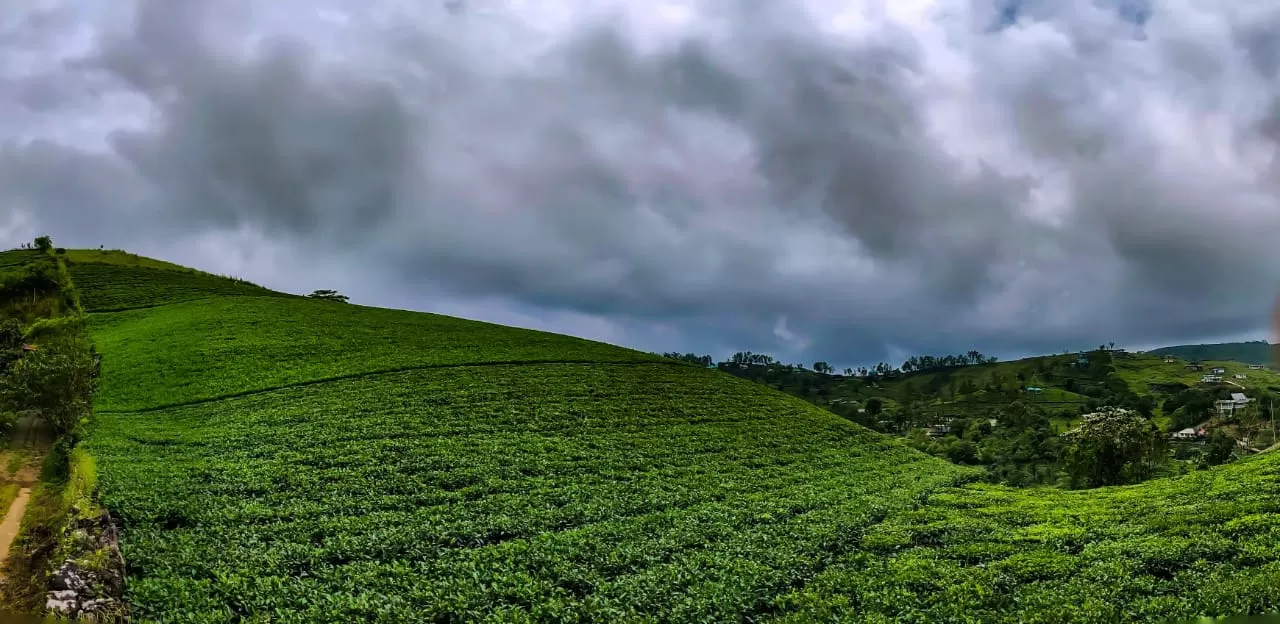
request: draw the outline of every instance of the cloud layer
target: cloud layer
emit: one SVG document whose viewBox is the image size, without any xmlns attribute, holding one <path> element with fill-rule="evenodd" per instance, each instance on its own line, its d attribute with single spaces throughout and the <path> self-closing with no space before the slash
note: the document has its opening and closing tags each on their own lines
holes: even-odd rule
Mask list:
<svg viewBox="0 0 1280 624">
<path fill-rule="evenodd" d="M 1113 341 L 1137 345 L 1244 334 L 1262 329 L 1280 272 L 1280 184 L 1275 156 L 1280 132 L 1280 3 L 1110 0 L 1086 2 L 876 2 L 709 0 L 685 3 L 456 1 L 443 4 L 143 0 L 94 4 L 46 3 L 0 26 L 0 235 L 52 233 L 61 244 L 127 247 L 297 290 L 336 286 L 365 303 L 437 310 L 579 334 L 650 349 L 773 351 L 786 358 L 858 363 L 901 352 L 1043 352 Z"/>
</svg>

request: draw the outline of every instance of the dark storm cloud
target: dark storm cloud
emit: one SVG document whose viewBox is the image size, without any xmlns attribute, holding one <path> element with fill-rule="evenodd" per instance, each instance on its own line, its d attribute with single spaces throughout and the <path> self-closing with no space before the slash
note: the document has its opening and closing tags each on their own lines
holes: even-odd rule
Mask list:
<svg viewBox="0 0 1280 624">
<path fill-rule="evenodd" d="M 23 110 L 43 143 L 0 123 L 0 188 L 22 233 L 44 228 L 81 244 L 141 245 L 162 236 L 172 247 L 194 238 L 259 236 L 282 254 L 271 279 L 301 284 L 284 266 L 330 271 L 377 302 L 411 305 L 402 291 L 424 292 L 422 305 L 502 300 L 502 319 L 564 311 L 556 330 L 600 321 L 599 335 L 645 347 L 780 350 L 792 356 L 853 362 L 905 351 L 1053 351 L 1098 343 L 1188 340 L 1257 328 L 1280 272 L 1272 250 L 1280 230 L 1275 168 L 1267 158 L 1276 138 L 1274 9 L 1238 16 L 1211 6 L 1151 6 L 1137 2 L 970 4 L 920 10 L 907 4 L 840 5 L 813 0 L 788 4 L 711 1 L 688 23 L 672 7 L 591 9 L 560 1 L 535 16 L 480 1 L 428 6 L 382 2 L 358 10 L 348 3 L 145 2 L 102 14 L 90 44 L 0 72 L 0 110 Z M 29 53 L 55 45 L 47 32 L 66 32 L 66 10 L 25 31 L 0 33 L 0 46 Z M 99 123 L 64 128 L 67 121 L 95 118 L 84 102 L 103 102 Z"/>
</svg>

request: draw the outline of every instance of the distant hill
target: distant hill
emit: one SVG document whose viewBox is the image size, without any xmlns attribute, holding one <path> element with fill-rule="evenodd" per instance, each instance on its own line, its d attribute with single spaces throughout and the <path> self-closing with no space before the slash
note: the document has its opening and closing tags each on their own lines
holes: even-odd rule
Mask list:
<svg viewBox="0 0 1280 624">
<path fill-rule="evenodd" d="M 1246 342 L 1190 345 L 1184 345 L 1165 347 L 1148 351 L 1148 354 L 1161 356 L 1170 355 L 1189 361 L 1208 360 L 1234 361 L 1251 364 L 1272 364 L 1275 357 L 1275 346 L 1265 341 Z"/>
</svg>

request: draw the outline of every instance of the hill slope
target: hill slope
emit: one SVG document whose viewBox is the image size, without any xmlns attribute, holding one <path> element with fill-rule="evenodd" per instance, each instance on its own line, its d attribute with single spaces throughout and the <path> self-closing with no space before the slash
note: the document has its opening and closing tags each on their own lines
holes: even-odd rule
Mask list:
<svg viewBox="0 0 1280 624">
<path fill-rule="evenodd" d="M 1150 355 L 1158 356 L 1171 355 L 1189 361 L 1215 360 L 1220 361 L 1232 361 L 1250 364 L 1272 364 L 1275 357 L 1275 346 L 1263 341 L 1254 342 L 1228 343 L 1172 346 L 1155 349 L 1147 352 Z"/>
<path fill-rule="evenodd" d="M 1280 606 L 1280 461 L 1268 454 L 1174 480 L 1089 492 L 961 486 L 976 473 L 922 454 L 793 397 L 723 374 L 585 340 L 437 316 L 243 292 L 196 272 L 116 263 L 109 272 L 73 262 L 72 272 L 90 310 L 133 309 L 92 314 L 91 330 L 104 359 L 96 422 L 83 445 L 97 461 L 99 497 L 121 521 L 131 600 L 140 621 L 679 621 L 1072 621 L 1135 620 L 1271 610 Z"/>
</svg>

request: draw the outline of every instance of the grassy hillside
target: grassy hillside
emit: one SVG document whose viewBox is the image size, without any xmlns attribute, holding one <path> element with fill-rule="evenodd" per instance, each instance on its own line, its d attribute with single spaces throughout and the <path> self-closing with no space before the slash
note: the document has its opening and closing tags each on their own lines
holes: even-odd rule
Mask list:
<svg viewBox="0 0 1280 624">
<path fill-rule="evenodd" d="M 73 282 L 86 285 L 78 290 L 85 311 L 95 312 L 128 310 L 202 299 L 242 295 L 255 296 L 287 296 L 244 281 L 202 272 L 168 263 L 118 251 L 84 250 L 68 250 L 65 255 Z"/>
<path fill-rule="evenodd" d="M 1157 356 L 1170 355 L 1189 361 L 1211 360 L 1243 362 L 1249 364 L 1272 364 L 1275 359 L 1275 346 L 1263 341 L 1228 343 L 1172 346 L 1148 351 L 1148 354 Z"/>
<path fill-rule="evenodd" d="M 1080 622 L 1147 620 L 1280 609 L 1280 457 L 1267 454 L 1173 480 L 1085 492 L 962 485 L 977 475 L 764 386 L 599 343 L 451 318 L 301 299 L 224 293 L 197 274 L 146 266 L 97 273 L 75 264 L 79 290 L 112 294 L 108 308 L 142 308 L 92 314 L 91 329 L 104 363 L 96 420 L 84 444 L 97 468 L 99 497 L 120 520 L 135 618 L 145 622 L 462 621 L 555 622 L 893 621 Z M 149 270 L 191 276 L 173 300 L 156 299 Z"/>
</svg>

